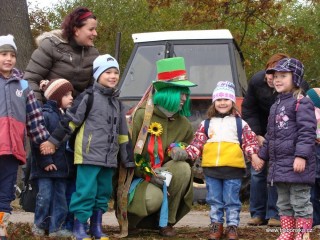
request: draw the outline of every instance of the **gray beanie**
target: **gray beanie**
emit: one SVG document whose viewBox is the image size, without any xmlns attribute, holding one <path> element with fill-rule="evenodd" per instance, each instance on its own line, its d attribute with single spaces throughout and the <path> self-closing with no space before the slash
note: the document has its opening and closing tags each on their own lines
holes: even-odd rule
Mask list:
<svg viewBox="0 0 320 240">
<path fill-rule="evenodd" d="M 0 52 L 12 51 L 16 53 L 17 52 L 17 48 L 15 43 L 14 42 L 14 38 L 13 36 L 9 34 L 9 35 L 4 36 L 0 36 Z"/>
</svg>

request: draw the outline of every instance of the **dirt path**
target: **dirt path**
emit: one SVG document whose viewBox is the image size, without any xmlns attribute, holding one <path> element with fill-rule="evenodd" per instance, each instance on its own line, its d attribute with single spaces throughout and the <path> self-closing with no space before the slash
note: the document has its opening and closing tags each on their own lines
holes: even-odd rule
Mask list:
<svg viewBox="0 0 320 240">
<path fill-rule="evenodd" d="M 207 227 L 209 224 L 209 212 L 207 211 L 191 211 L 180 221 L 177 223 L 176 227 L 182 227 L 186 226 L 195 227 Z M 23 223 L 32 223 L 34 218 L 34 214 L 33 213 L 29 213 L 22 211 L 17 210 L 12 212 L 10 219 L 11 222 L 16 223 L 22 222 Z M 103 225 L 116 226 L 118 226 L 118 223 L 116 219 L 114 211 L 112 211 L 103 215 Z M 247 212 L 242 212 L 240 215 L 240 227 L 242 226 L 246 226 L 247 223 L 250 218 L 250 214 Z"/>
</svg>

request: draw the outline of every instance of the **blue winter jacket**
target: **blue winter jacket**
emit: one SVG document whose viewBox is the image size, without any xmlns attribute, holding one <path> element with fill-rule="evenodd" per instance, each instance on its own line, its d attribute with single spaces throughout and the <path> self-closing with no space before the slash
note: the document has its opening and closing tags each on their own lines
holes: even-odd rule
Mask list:
<svg viewBox="0 0 320 240">
<path fill-rule="evenodd" d="M 62 143 L 53 155 L 47 155 L 45 156 L 40 154 L 39 148 L 34 145 L 32 147 L 32 154 L 31 177 L 32 179 L 37 178 L 67 178 L 69 175 L 70 167 L 66 157 L 65 150 L 65 143 Z M 48 100 L 43 107 L 43 113 L 45 121 L 45 125 L 50 134 L 52 133 L 59 124 L 62 114 L 57 105 L 55 101 Z M 55 164 L 57 168 L 57 171 L 53 170 L 54 171 L 45 171 L 44 168 L 51 164 Z"/>
<path fill-rule="evenodd" d="M 304 97 L 299 100 L 293 97 L 292 93 L 287 94 L 280 94 L 277 98 L 276 102 L 271 106 L 268 122 L 266 139 L 259 153 L 259 157 L 266 161 L 270 161 L 269 165 L 268 182 L 274 183 L 275 182 L 300 183 L 305 183 L 312 184 L 315 180 L 315 150 L 316 128 L 316 119 L 313 104 L 309 98 Z M 297 173 L 293 171 L 293 165 L 295 157 L 303 157 L 306 161 L 305 171 L 301 173 Z"/>
</svg>

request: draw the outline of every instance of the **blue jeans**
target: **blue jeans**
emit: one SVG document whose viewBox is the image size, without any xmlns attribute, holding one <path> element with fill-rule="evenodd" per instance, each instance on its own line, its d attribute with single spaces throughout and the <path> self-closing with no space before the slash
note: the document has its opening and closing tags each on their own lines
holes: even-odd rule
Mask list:
<svg viewBox="0 0 320 240">
<path fill-rule="evenodd" d="M 320 178 L 316 178 L 315 184 L 312 186 L 311 191 L 311 196 L 310 200 L 313 206 L 313 226 L 320 225 Z"/>
<path fill-rule="evenodd" d="M 63 229 L 64 224 L 68 210 L 66 198 L 66 179 L 62 178 L 39 178 L 38 183 L 39 191 L 36 200 L 36 206 L 34 220 L 34 224 L 38 227 L 45 230 L 49 230 L 49 234 L 50 233 Z"/>
<path fill-rule="evenodd" d="M 11 203 L 15 198 L 15 189 L 14 185 L 16 184 L 17 174 L 19 164 L 19 160 L 18 160 L 12 155 L 2 155 L 4 156 L 0 156 L 0 212 L 4 212 L 11 213 L 12 209 L 10 205 Z"/>
<path fill-rule="evenodd" d="M 268 168 L 266 164 L 265 166 L 261 171 L 257 172 L 251 166 L 251 172 L 250 195 L 250 211 L 251 217 L 258 217 L 262 219 L 271 219 L 269 218 L 279 219 L 278 210 L 276 205 L 278 196 L 277 191 L 275 186 L 267 186 L 267 170 Z"/>
<path fill-rule="evenodd" d="M 240 217 L 241 203 L 239 195 L 241 186 L 241 179 L 219 179 L 205 176 L 206 181 L 207 195 L 206 199 L 207 203 L 211 206 L 210 214 L 210 218 L 212 223 L 224 223 L 224 209 L 226 212 L 226 220 L 227 226 L 232 226 L 230 225 L 238 226 L 240 221 Z"/>
</svg>

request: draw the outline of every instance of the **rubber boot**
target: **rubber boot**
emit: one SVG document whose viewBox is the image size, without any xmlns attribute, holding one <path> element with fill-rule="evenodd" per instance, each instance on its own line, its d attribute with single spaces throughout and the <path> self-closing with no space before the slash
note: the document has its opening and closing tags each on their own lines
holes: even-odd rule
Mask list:
<svg viewBox="0 0 320 240">
<path fill-rule="evenodd" d="M 310 234 L 312 230 L 312 225 L 313 219 L 311 218 L 296 218 L 296 235 L 295 240 L 311 240 L 310 235 Z"/>
<path fill-rule="evenodd" d="M 292 216 L 280 216 L 281 228 L 281 233 L 277 240 L 292 240 L 294 239 L 295 223 L 295 218 Z"/>
<path fill-rule="evenodd" d="M 103 212 L 100 210 L 96 211 L 93 211 L 93 215 L 90 218 L 90 233 L 93 238 L 94 239 L 105 240 L 109 240 L 109 237 L 105 234 L 102 231 L 102 218 Z"/>
<path fill-rule="evenodd" d="M 5 212 L 0 212 L 0 240 L 6 240 L 8 239 L 7 230 L 6 230 L 9 220 L 10 214 Z"/>
<path fill-rule="evenodd" d="M 223 232 L 223 224 L 221 223 L 212 223 L 210 226 L 210 231 L 209 238 L 207 239 L 212 240 L 220 240 L 222 238 Z"/>
<path fill-rule="evenodd" d="M 87 236 L 86 229 L 86 223 L 82 223 L 77 219 L 74 220 L 73 232 L 73 236 L 74 236 L 76 240 L 91 240 L 91 238 L 88 234 Z"/>
</svg>

